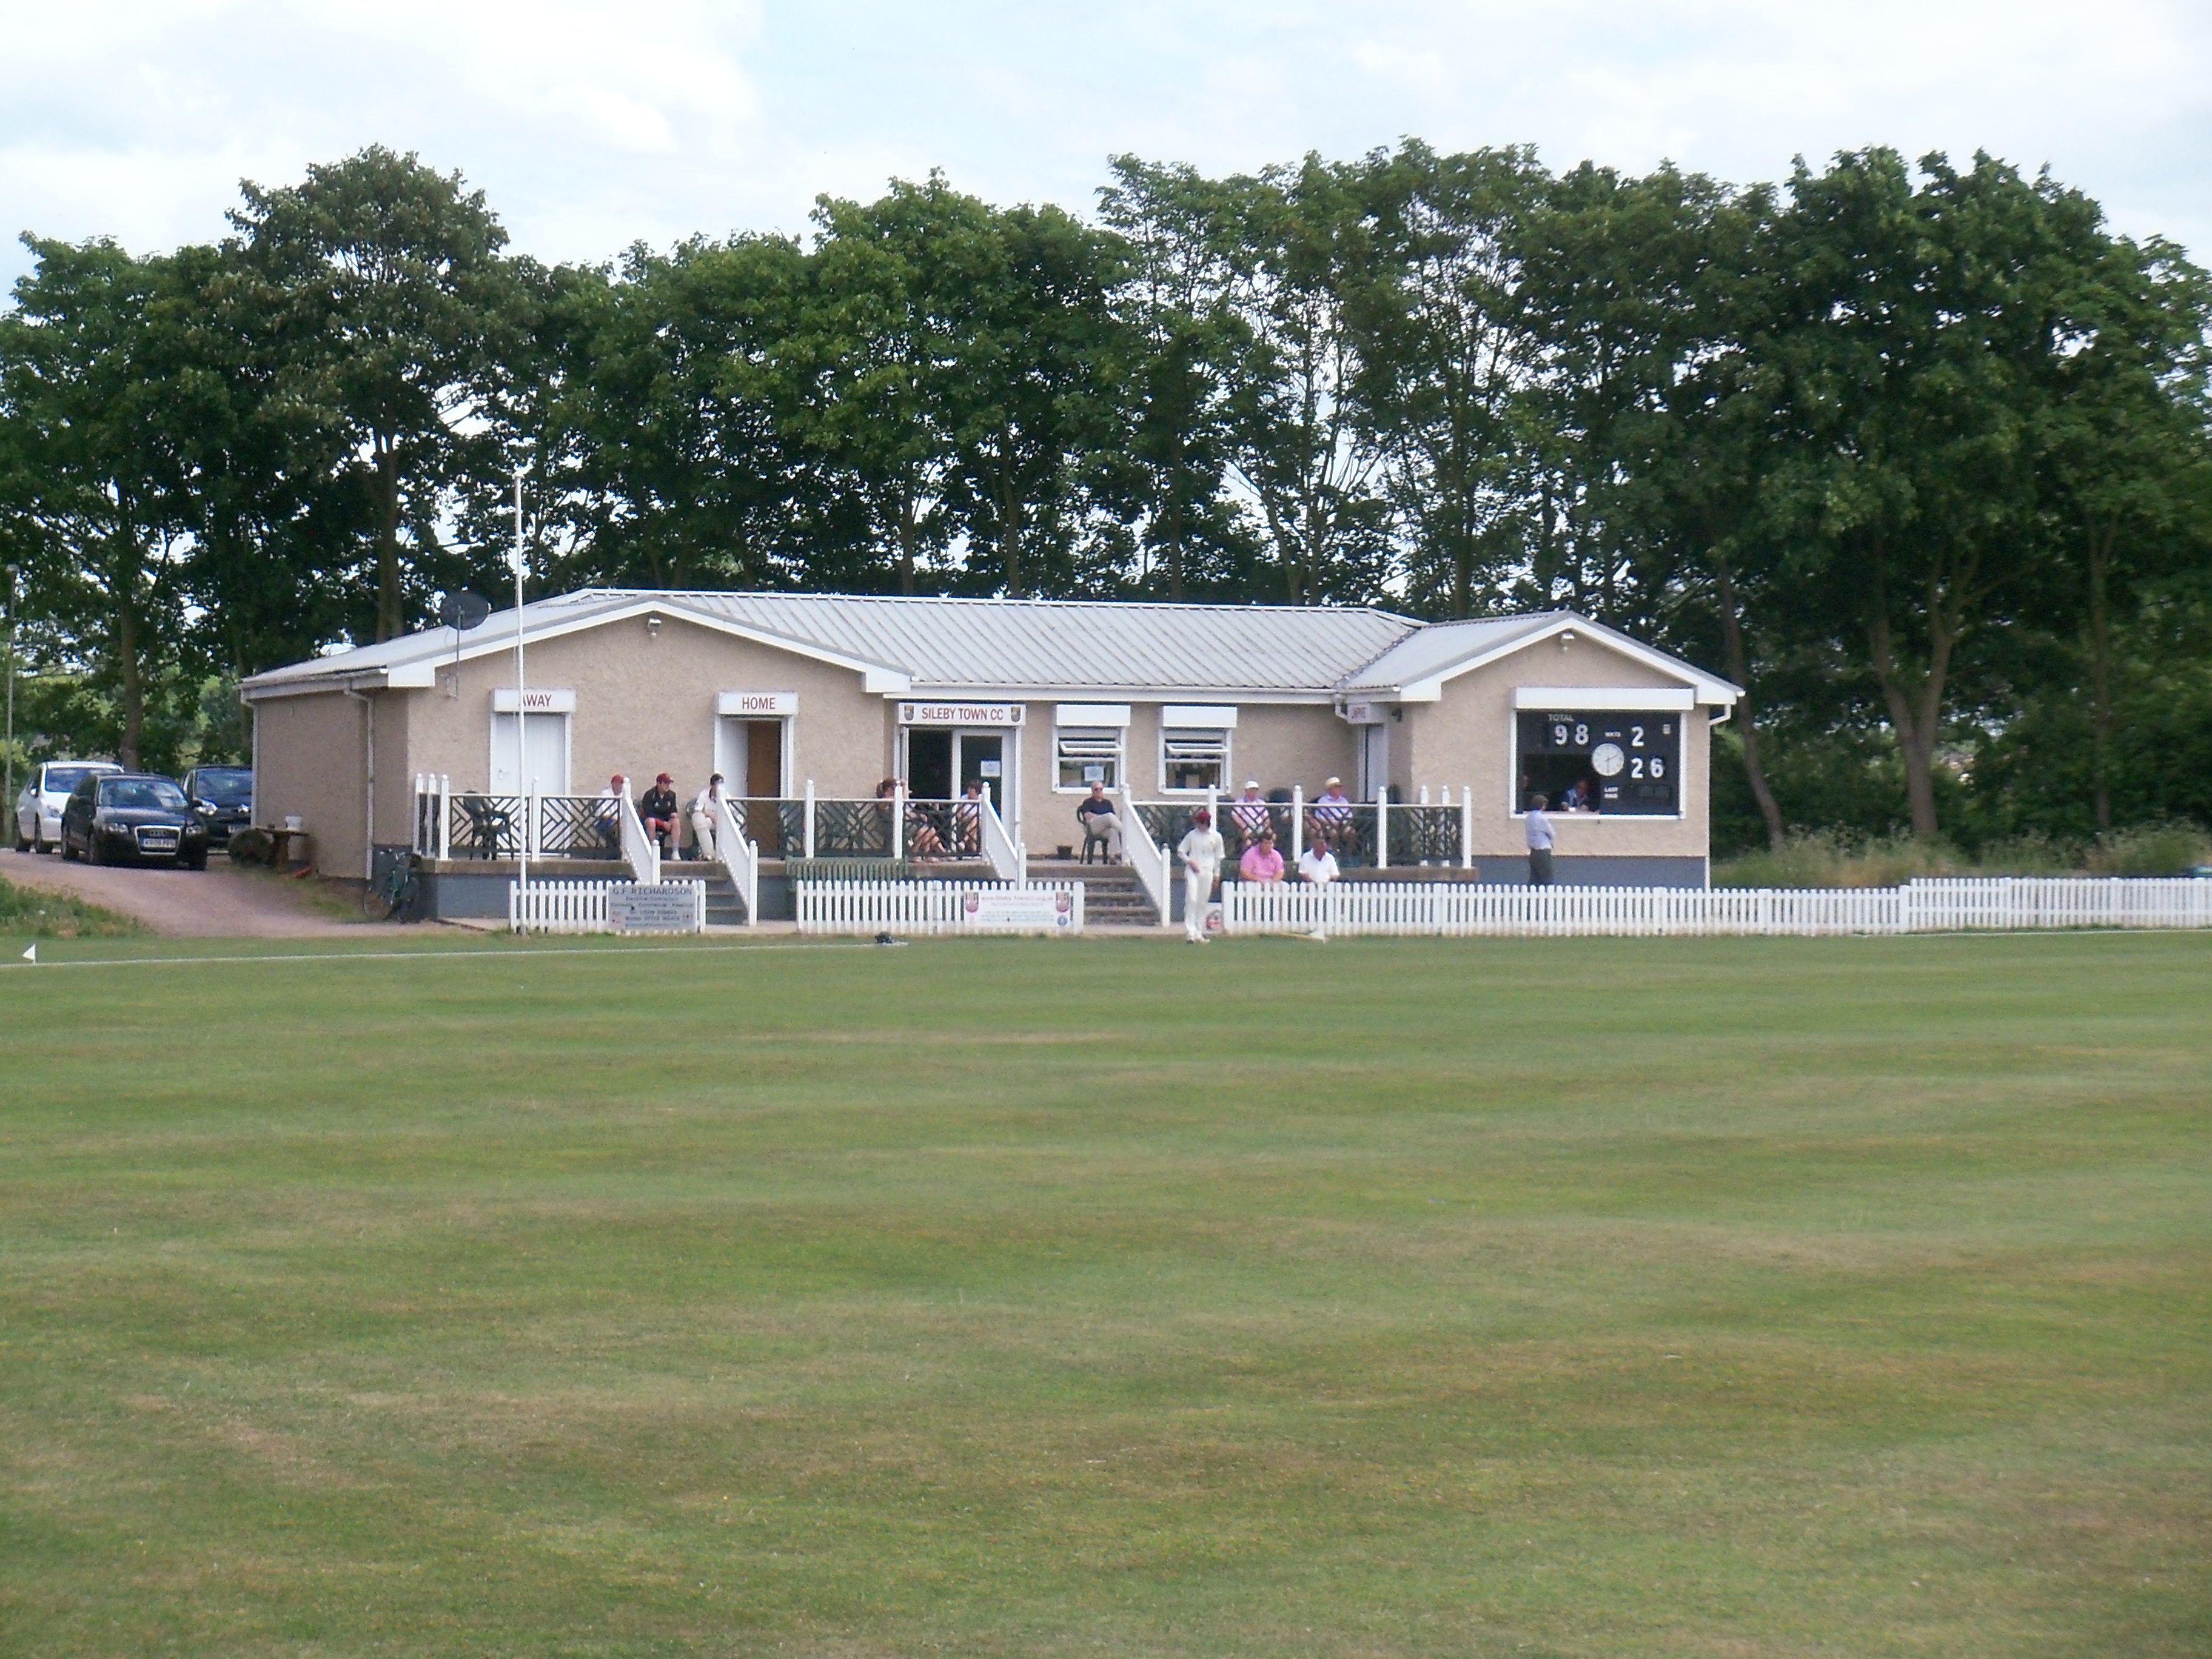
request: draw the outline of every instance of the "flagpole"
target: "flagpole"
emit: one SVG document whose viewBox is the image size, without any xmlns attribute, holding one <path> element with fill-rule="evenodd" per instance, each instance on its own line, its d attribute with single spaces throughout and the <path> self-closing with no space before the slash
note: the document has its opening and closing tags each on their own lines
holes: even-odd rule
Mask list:
<svg viewBox="0 0 2212 1659">
<path fill-rule="evenodd" d="M 514 544 L 511 561 L 515 583 L 515 653 L 517 742 L 516 787 L 521 798 L 523 822 L 518 842 L 519 885 L 526 891 L 528 878 L 528 849 L 532 826 L 529 823 L 532 794 L 526 774 L 526 706 L 525 665 L 524 583 L 526 563 L 524 544 L 523 479 L 527 466 L 520 466 L 514 471 Z"/>
</svg>

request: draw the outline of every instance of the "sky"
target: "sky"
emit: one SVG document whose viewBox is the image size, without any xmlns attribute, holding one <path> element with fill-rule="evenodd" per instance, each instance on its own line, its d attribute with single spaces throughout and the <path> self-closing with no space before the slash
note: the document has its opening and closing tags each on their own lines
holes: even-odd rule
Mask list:
<svg viewBox="0 0 2212 1659">
<path fill-rule="evenodd" d="M 1670 161 L 1736 182 L 1784 178 L 1793 161 L 1877 143 L 1966 159 L 1980 148 L 2088 191 L 2125 234 L 2164 236 L 2212 256 L 2212 4 L 2206 0 L 1510 0 L 1217 3 L 1214 0 L 883 3 L 870 0 L 636 0 L 636 3 L 432 0 L 0 0 L 0 284 L 29 268 L 17 232 L 74 240 L 110 235 L 138 252 L 221 237 L 241 178 L 278 185 L 374 142 L 409 151 L 484 190 L 520 250 L 549 261 L 601 261 L 628 246 L 744 231 L 805 233 L 817 195 L 874 197 L 889 179 L 943 169 L 956 185 L 1000 203 L 1048 200 L 1088 211 L 1116 153 L 1229 173 L 1318 153 L 1344 158 L 1415 135 L 1443 149 L 1532 143 L 1554 167 L 1589 158 L 1630 172 Z"/>
</svg>

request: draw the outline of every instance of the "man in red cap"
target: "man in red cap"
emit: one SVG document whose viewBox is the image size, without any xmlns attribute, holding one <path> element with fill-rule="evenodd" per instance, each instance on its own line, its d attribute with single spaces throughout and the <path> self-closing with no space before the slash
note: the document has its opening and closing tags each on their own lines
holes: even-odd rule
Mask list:
<svg viewBox="0 0 2212 1659">
<path fill-rule="evenodd" d="M 1188 942 L 1207 943 L 1205 925 L 1212 892 L 1225 852 L 1223 837 L 1212 828 L 1210 811 L 1201 806 L 1192 814 L 1192 827 L 1176 848 L 1184 863 L 1186 929 Z"/>
<path fill-rule="evenodd" d="M 672 775 L 665 772 L 657 775 L 653 788 L 640 800 L 638 810 L 644 830 L 649 838 L 664 843 L 670 858 L 680 857 L 681 835 L 678 805 Z"/>
</svg>

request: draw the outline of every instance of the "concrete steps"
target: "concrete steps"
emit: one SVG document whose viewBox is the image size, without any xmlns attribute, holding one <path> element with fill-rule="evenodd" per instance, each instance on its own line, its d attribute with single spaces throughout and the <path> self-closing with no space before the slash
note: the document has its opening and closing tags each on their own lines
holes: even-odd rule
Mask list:
<svg viewBox="0 0 2212 1659">
<path fill-rule="evenodd" d="M 1027 870 L 1032 883 L 1080 881 L 1085 886 L 1085 922 L 1088 926 L 1158 927 L 1160 917 L 1127 865 L 1084 864 L 1072 860 L 1031 859 Z"/>
</svg>

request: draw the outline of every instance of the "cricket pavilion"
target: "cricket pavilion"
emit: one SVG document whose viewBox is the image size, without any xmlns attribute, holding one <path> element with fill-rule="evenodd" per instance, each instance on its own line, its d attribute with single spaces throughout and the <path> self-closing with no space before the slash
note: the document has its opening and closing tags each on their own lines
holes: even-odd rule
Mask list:
<svg viewBox="0 0 2212 1659">
<path fill-rule="evenodd" d="M 418 859 L 433 914 L 497 915 L 518 864 L 548 876 L 689 858 L 750 859 L 723 905 L 749 898 L 758 918 L 789 914 L 791 880 L 826 869 L 1014 876 L 1030 866 L 1098 856 L 1075 811 L 1098 784 L 1152 860 L 1084 871 L 1104 900 L 1115 880 L 1138 884 L 1127 908 L 1158 915 L 1174 896 L 1149 875 L 1200 805 L 1212 805 L 1232 856 L 1264 826 L 1285 852 L 1327 838 L 1347 876 L 1511 883 L 1526 879 L 1525 803 L 1543 796 L 1555 830 L 1562 884 L 1701 886 L 1707 881 L 1711 728 L 1729 718 L 1739 687 L 1571 611 L 1427 623 L 1376 609 L 590 589 L 262 673 L 241 687 L 252 714 L 258 822 L 295 820 L 319 870 L 358 879 L 403 853 Z M 664 772 L 686 809 L 715 773 L 737 848 L 713 849 L 687 829 L 672 845 L 636 846 L 635 805 Z"/>
</svg>

